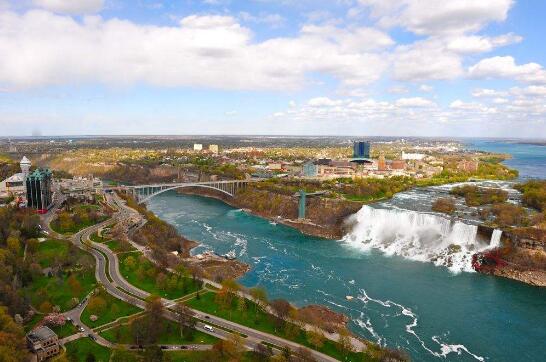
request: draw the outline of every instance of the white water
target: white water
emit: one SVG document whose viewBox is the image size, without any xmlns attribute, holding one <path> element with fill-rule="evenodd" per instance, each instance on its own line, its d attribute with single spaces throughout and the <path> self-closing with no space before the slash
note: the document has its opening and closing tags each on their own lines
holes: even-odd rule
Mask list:
<svg viewBox="0 0 546 362">
<path fill-rule="evenodd" d="M 444 266 L 455 273 L 463 271 L 474 272 L 471 265 L 472 255 L 479 251 L 498 246 L 500 242 L 501 231 L 495 230 L 492 236 L 491 245 L 477 239 L 477 226 L 468 224 L 458 221 L 453 221 L 438 215 L 398 209 L 379 209 L 364 205 L 352 218 L 355 223 L 353 230 L 343 239 L 348 245 L 366 251 L 372 248 L 380 250 L 388 255 L 398 255 L 413 260 L 424 262 L 432 262 L 438 266 Z"/>
<path fill-rule="evenodd" d="M 501 238 L 502 234 L 502 230 L 495 229 L 492 234 L 490 244 L 490 248 L 496 248 L 500 246 Z"/>
</svg>

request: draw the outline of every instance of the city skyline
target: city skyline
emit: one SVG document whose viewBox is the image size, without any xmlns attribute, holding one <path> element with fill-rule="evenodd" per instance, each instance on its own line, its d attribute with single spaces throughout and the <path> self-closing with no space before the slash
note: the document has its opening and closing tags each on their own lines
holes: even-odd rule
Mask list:
<svg viewBox="0 0 546 362">
<path fill-rule="evenodd" d="M 546 11 L 546 4 L 507 0 L 467 1 L 355 1 L 232 1 L 216 0 L 171 2 L 161 1 L 82 0 L 78 1 L 52 0 L 0 1 L 0 124 L 3 136 L 137 134 L 251 134 L 393 136 L 496 137 L 546 138 L 546 55 L 541 46 L 541 36 L 546 30 L 539 16 Z"/>
</svg>

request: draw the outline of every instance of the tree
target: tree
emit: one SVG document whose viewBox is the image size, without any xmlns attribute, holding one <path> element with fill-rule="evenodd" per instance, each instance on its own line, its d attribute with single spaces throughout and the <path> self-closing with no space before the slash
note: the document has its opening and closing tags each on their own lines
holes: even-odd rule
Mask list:
<svg viewBox="0 0 546 362">
<path fill-rule="evenodd" d="M 312 362 L 316 361 L 312 353 L 309 349 L 302 347 L 301 347 L 296 351 L 297 361 L 306 362 Z"/>
<path fill-rule="evenodd" d="M 103 313 L 107 306 L 107 304 L 105 300 L 100 296 L 93 296 L 90 300 L 87 307 L 88 307 L 90 311 L 94 314 L 99 314 Z"/>
<path fill-rule="evenodd" d="M 227 360 L 240 361 L 245 348 L 243 342 L 242 337 L 237 334 L 232 334 L 228 339 L 219 341 L 213 346 L 213 350 L 217 351 L 219 354 Z"/>
<path fill-rule="evenodd" d="M 338 331 L 339 337 L 338 342 L 340 349 L 341 352 L 346 353 L 352 352 L 354 349 L 350 333 L 346 328 L 340 328 Z"/>
<path fill-rule="evenodd" d="M 264 288 L 260 287 L 254 287 L 249 290 L 249 292 L 253 299 L 255 303 L 255 318 L 257 318 L 258 309 L 263 307 L 263 306 L 267 305 L 267 294 Z"/>
<path fill-rule="evenodd" d="M 455 202 L 453 198 L 438 198 L 432 205 L 432 210 L 434 211 L 451 215 L 455 212 L 456 208 L 455 206 Z"/>
<path fill-rule="evenodd" d="M 306 336 L 309 343 L 315 347 L 315 349 L 318 349 L 322 347 L 324 343 L 325 338 L 324 335 L 320 329 L 316 327 L 313 328 L 308 330 L 306 330 Z"/>
<path fill-rule="evenodd" d="M 80 283 L 77 279 L 73 273 L 68 279 L 67 282 L 73 296 L 75 297 L 79 296 L 82 292 L 82 288 Z"/>
<path fill-rule="evenodd" d="M 20 241 L 18 236 L 13 235 L 7 238 L 7 246 L 10 251 L 15 255 L 18 255 L 20 251 Z"/>
<path fill-rule="evenodd" d="M 136 266 L 136 261 L 134 257 L 132 256 L 128 256 L 124 261 L 125 266 L 130 270 L 134 270 Z"/>
<path fill-rule="evenodd" d="M 292 307 L 289 302 L 283 299 L 275 299 L 277 300 L 273 300 L 270 304 L 274 312 L 277 317 L 276 321 L 280 328 L 281 325 L 282 326 L 287 318 Z"/>
<path fill-rule="evenodd" d="M 86 362 L 94 362 L 96 361 L 96 357 L 95 356 L 92 352 L 88 352 L 87 356 L 86 357 Z"/>
<path fill-rule="evenodd" d="M 144 361 L 147 362 L 162 362 L 163 360 L 163 352 L 161 348 L 159 346 L 155 345 L 149 345 L 145 347 L 144 357 Z"/>
<path fill-rule="evenodd" d="M 254 354 L 255 354 L 258 361 L 268 361 L 269 359 L 273 354 L 273 352 L 269 346 L 269 348 L 263 344 L 261 343 L 257 343 L 254 349 Z"/>
<path fill-rule="evenodd" d="M 163 328 L 163 322 L 164 306 L 160 297 L 155 295 L 152 295 L 146 299 L 146 304 L 145 308 L 146 314 L 146 330 L 148 338 L 148 343 L 155 343 L 158 337 L 161 333 Z"/>
<path fill-rule="evenodd" d="M 188 307 L 182 302 L 178 302 L 175 307 L 177 314 L 178 321 L 180 326 L 181 335 L 190 340 L 193 338 L 193 333 L 196 323 L 195 317 L 195 313 Z"/>
<path fill-rule="evenodd" d="M 167 276 L 162 272 L 161 272 L 157 274 L 156 281 L 156 285 L 160 290 L 166 289 L 167 281 Z"/>
<path fill-rule="evenodd" d="M 27 350 L 25 344 L 24 332 L 21 326 L 14 321 L 8 313 L 7 308 L 3 306 L 0 306 L 0 361 L 22 361 L 26 360 L 27 354 Z"/>
</svg>

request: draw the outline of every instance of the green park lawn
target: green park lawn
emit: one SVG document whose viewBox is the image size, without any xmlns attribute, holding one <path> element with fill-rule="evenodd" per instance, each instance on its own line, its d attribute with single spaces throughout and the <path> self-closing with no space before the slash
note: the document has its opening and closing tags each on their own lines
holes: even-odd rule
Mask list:
<svg viewBox="0 0 546 362">
<path fill-rule="evenodd" d="M 104 244 L 108 246 L 114 253 L 135 251 L 136 250 L 133 246 L 129 244 L 124 247 L 119 240 L 113 240 L 105 242 Z"/>
<path fill-rule="evenodd" d="M 173 345 L 180 344 L 212 344 L 217 343 L 218 339 L 202 332 L 195 330 L 192 339 L 187 339 L 182 336 L 180 332 L 180 327 L 175 322 L 164 319 L 163 322 L 163 330 L 156 343 L 159 344 L 169 344 Z M 124 323 L 123 325 L 101 332 L 101 336 L 114 343 L 123 344 L 133 344 L 133 339 L 130 325 Z"/>
<path fill-rule="evenodd" d="M 50 266 L 54 264 L 55 260 L 61 260 L 67 256 L 69 248 L 69 241 L 64 240 L 50 239 L 46 240 L 46 241 L 39 243 L 35 254 L 38 262 L 42 268 Z"/>
<path fill-rule="evenodd" d="M 323 346 L 319 348 L 315 348 L 308 340 L 305 332 L 301 330 L 294 336 L 287 336 L 284 331 L 284 328 L 276 326 L 274 320 L 271 315 L 260 310 L 255 311 L 255 303 L 247 299 L 247 311 L 242 311 L 238 308 L 235 299 L 233 302 L 231 308 L 222 308 L 215 300 L 215 293 L 211 292 L 206 292 L 200 296 L 200 299 L 194 298 L 185 303 L 191 308 L 229 320 L 234 322 L 260 331 L 279 336 L 319 351 L 340 360 L 344 360 L 348 355 L 352 360 L 367 361 L 366 356 L 361 353 L 351 353 L 347 355 L 340 351 L 337 343 L 327 339 L 324 340 Z"/>
<path fill-rule="evenodd" d="M 86 325 L 93 328 L 112 322 L 119 318 L 132 315 L 141 311 L 141 309 L 128 303 L 118 299 L 105 292 L 103 292 L 98 296 L 103 299 L 106 303 L 105 307 L 103 312 L 95 314 L 98 318 L 96 321 L 91 321 L 90 316 L 94 314 L 90 310 L 89 306 L 86 307 L 82 313 L 81 317 L 81 321 Z"/>
<path fill-rule="evenodd" d="M 119 264 L 120 272 L 125 279 L 131 284 L 144 291 L 169 299 L 177 299 L 185 295 L 190 294 L 200 289 L 199 285 L 195 284 L 191 277 L 180 277 L 176 286 L 173 289 L 161 288 L 156 284 L 156 275 L 160 272 L 159 268 L 147 259 L 140 260 L 141 252 L 132 252 L 119 255 Z M 130 256 L 136 261 L 134 268 L 129 267 L 127 261 Z M 166 277 L 170 278 L 174 275 L 168 272 Z"/>
<path fill-rule="evenodd" d="M 98 235 L 98 232 L 95 232 L 90 235 L 90 239 L 94 242 L 101 243 L 106 241 L 109 240 L 109 239 L 102 237 Z"/>
<path fill-rule="evenodd" d="M 99 362 L 108 362 L 111 354 L 111 350 L 98 344 L 87 337 L 84 337 L 66 344 L 66 355 L 70 361 L 85 362 L 92 359 L 87 359 L 90 355 L 94 356 L 94 361 Z"/>
<path fill-rule="evenodd" d="M 43 302 L 49 302 L 53 306 L 57 305 L 64 311 L 71 309 L 73 306 L 71 301 L 74 296 L 80 300 L 92 290 L 96 284 L 94 269 L 95 262 L 92 256 L 78 249 L 74 249 L 74 257 L 80 264 L 94 266 L 90 268 L 75 267 L 70 270 L 62 270 L 59 275 L 49 276 L 41 274 L 34 277 L 31 283 L 27 286 L 25 290 L 33 306 L 39 310 Z M 62 261 L 68 257 L 69 249 L 69 241 L 50 239 L 39 244 L 35 256 L 41 267 L 46 267 L 54 265 L 62 265 Z M 68 277 L 73 274 L 79 285 L 74 289 L 68 284 Z"/>
<path fill-rule="evenodd" d="M 62 326 L 51 327 L 52 330 L 57 334 L 60 339 L 74 334 L 78 332 L 76 328 L 71 322 L 68 321 Z"/>
</svg>

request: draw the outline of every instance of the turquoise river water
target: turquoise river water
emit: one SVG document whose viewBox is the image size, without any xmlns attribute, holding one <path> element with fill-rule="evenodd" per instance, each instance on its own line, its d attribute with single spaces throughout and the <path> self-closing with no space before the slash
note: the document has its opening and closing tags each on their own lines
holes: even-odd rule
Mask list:
<svg viewBox="0 0 546 362">
<path fill-rule="evenodd" d="M 184 236 L 202 243 L 194 252 L 212 250 L 220 254 L 234 252 L 237 258 L 249 264 L 253 269 L 239 281 L 246 286 L 263 285 L 268 291 L 270 298 L 285 298 L 298 306 L 313 303 L 322 304 L 351 317 L 350 328 L 360 336 L 393 347 L 400 347 L 408 351 L 414 361 L 546 361 L 546 288 L 538 288 L 505 279 L 452 269 L 426 261 L 418 261 L 430 255 L 430 249 L 415 248 L 415 243 L 425 235 L 434 235 L 439 242 L 463 237 L 468 239 L 472 229 L 456 227 L 446 231 L 440 222 L 438 228 L 426 229 L 438 220 L 429 215 L 421 221 L 414 215 L 367 210 L 365 215 L 378 218 L 377 222 L 396 230 L 384 231 L 388 235 L 381 242 L 396 244 L 402 252 L 392 252 L 391 248 L 359 247 L 360 239 L 339 241 L 308 237 L 291 228 L 279 225 L 232 208 L 217 200 L 196 196 L 179 195 L 173 192 L 159 195 L 149 202 L 148 208 L 164 220 L 174 225 Z M 535 169 L 527 168 L 524 176 L 537 177 Z M 412 259 L 403 253 L 408 244 L 412 247 Z M 376 237 L 368 232 L 362 239 Z M 411 236 L 406 232 L 408 228 L 413 230 Z M 400 238 L 407 243 L 398 244 Z"/>
</svg>

